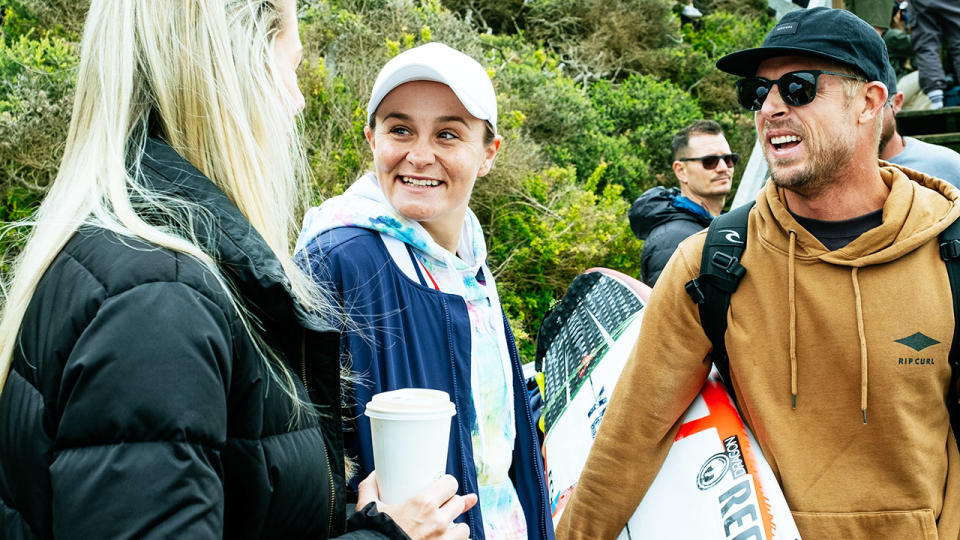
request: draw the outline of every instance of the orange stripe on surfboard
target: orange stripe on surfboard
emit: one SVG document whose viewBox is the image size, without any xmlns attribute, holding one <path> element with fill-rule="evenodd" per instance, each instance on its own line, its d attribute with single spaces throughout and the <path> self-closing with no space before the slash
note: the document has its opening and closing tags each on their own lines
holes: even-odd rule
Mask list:
<svg viewBox="0 0 960 540">
<path fill-rule="evenodd" d="M 675 438 L 675 442 L 708 429 L 716 429 L 721 441 L 736 435 L 741 447 L 741 456 L 747 462 L 755 490 L 762 505 L 760 511 L 766 538 L 773 538 L 775 528 L 772 518 L 772 509 L 768 498 L 759 479 L 759 466 L 754 448 L 738 413 L 721 382 L 709 377 L 700 393 L 709 411 L 708 415 L 682 424 Z"/>
</svg>

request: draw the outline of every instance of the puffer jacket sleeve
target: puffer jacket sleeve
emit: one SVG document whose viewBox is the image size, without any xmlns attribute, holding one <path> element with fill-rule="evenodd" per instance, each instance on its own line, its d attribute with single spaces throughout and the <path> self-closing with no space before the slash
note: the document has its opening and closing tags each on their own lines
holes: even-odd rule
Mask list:
<svg viewBox="0 0 960 540">
<path fill-rule="evenodd" d="M 676 219 L 663 224 L 652 231 L 645 242 L 641 256 L 641 264 L 642 280 L 650 286 L 654 286 L 670 258 L 684 239 L 703 229 L 700 224 L 686 219 Z"/>
<path fill-rule="evenodd" d="M 53 530 L 55 538 L 220 538 L 223 533 L 223 488 L 220 452 L 226 440 L 227 390 L 230 378 L 234 331 L 226 310 L 208 294 L 179 282 L 152 282 L 138 285 L 103 300 L 66 360 L 56 404 L 57 425 L 53 460 L 50 470 L 53 498 Z"/>
<path fill-rule="evenodd" d="M 375 504 L 371 502 L 351 515 L 347 523 L 348 533 L 338 538 L 342 540 L 380 540 L 384 539 L 395 540 L 409 540 L 410 538 L 391 517 L 384 513 L 379 512 Z"/>
</svg>

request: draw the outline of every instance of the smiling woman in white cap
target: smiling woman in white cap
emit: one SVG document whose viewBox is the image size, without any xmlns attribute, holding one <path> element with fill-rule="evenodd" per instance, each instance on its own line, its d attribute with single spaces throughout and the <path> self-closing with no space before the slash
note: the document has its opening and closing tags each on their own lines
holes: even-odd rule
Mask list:
<svg viewBox="0 0 960 540">
<path fill-rule="evenodd" d="M 441 43 L 430 43 L 401 53 L 383 66 L 372 89 L 365 134 L 373 154 L 373 171 L 362 176 L 343 194 L 308 212 L 297 248 L 302 259 L 319 281 L 332 283 L 357 329 L 343 335 L 342 351 L 361 381 L 352 388 L 357 430 L 348 436 L 347 450 L 357 457 L 363 473 L 373 468 L 369 421 L 361 414 L 372 394 L 404 387 L 435 388 L 449 393 L 457 408 L 449 445 L 447 471 L 460 482 L 460 494 L 477 492 L 480 503 L 465 515 L 472 539 L 552 539 L 543 469 L 514 339 L 501 307 L 493 277 L 486 263 L 486 242 L 478 221 L 468 205 L 475 182 L 490 171 L 502 139 L 497 134 L 497 104 L 493 86 L 485 69 L 474 59 Z"/>
</svg>

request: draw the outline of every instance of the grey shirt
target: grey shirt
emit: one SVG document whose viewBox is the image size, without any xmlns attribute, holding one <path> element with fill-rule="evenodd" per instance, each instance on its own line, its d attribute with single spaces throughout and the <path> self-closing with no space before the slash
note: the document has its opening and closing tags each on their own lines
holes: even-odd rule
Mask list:
<svg viewBox="0 0 960 540">
<path fill-rule="evenodd" d="M 906 146 L 900 153 L 892 157 L 889 162 L 907 167 L 935 177 L 943 179 L 960 188 L 960 153 L 943 146 L 927 143 L 911 137 L 903 137 Z"/>
</svg>

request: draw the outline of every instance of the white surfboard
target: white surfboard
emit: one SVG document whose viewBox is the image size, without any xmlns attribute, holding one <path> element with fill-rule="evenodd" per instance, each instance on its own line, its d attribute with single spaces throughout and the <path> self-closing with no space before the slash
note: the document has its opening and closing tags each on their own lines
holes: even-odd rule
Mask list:
<svg viewBox="0 0 960 540">
<path fill-rule="evenodd" d="M 792 540 L 800 537 L 777 481 L 715 372 L 684 416 L 684 422 L 660 471 L 618 540 L 677 538 L 689 539 Z M 545 374 L 545 432 L 544 451 L 553 519 L 556 525 L 576 485 L 613 390 L 638 336 L 649 288 L 631 277 L 607 269 L 591 269 L 576 278 L 561 303 L 546 317 L 538 339 L 537 362 Z"/>
</svg>

